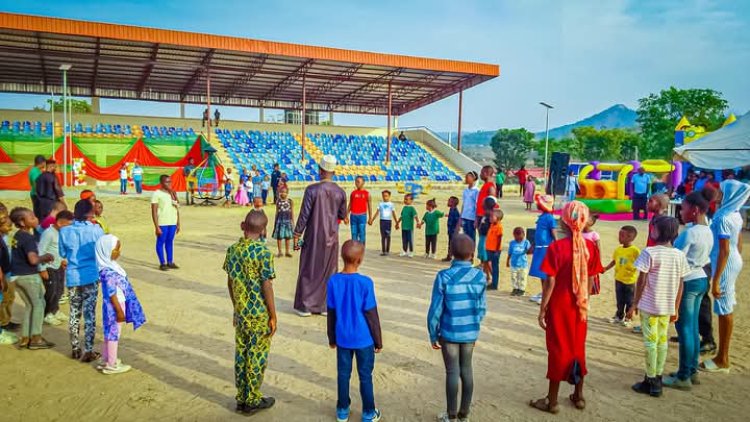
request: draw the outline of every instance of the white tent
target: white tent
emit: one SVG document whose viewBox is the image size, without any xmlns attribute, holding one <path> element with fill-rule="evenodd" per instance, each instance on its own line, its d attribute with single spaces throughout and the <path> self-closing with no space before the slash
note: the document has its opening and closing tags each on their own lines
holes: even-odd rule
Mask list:
<svg viewBox="0 0 750 422">
<path fill-rule="evenodd" d="M 700 168 L 711 169 L 731 169 L 750 165 L 750 113 L 747 113 L 732 124 L 722 128 L 686 145 L 674 148 L 674 152 L 683 159 Z"/>
</svg>

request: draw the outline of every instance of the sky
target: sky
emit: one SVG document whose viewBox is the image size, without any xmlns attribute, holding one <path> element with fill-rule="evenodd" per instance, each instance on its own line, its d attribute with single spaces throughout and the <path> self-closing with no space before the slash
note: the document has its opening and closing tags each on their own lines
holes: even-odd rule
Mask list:
<svg viewBox="0 0 750 422">
<path fill-rule="evenodd" d="M 382 0 L 374 1 L 348 0 L 202 1 L 192 0 L 70 1 L 40 2 L 0 0 L 1 11 L 134 25 L 380 52 L 500 64 L 500 76 L 464 92 L 463 131 L 523 127 L 536 132 L 544 129 L 545 110 L 538 104 L 541 100 L 555 106 L 550 115 L 550 128 L 574 122 L 619 103 L 636 109 L 638 99 L 672 86 L 680 88 L 711 88 L 722 92 L 732 111 L 741 114 L 750 108 L 750 1 L 674 0 L 645 1 L 629 0 L 524 0 Z M 457 95 L 399 117 L 399 127 L 426 125 L 436 131 L 457 130 Z M 148 102 L 102 100 L 102 113 L 140 114 L 178 116 L 179 105 Z M 336 125 L 385 126 L 385 116 L 335 115 Z M 0 94 L 1 107 L 30 108 L 45 100 L 35 96 Z M 224 107 L 221 112 L 224 119 L 257 120 L 257 110 Z M 199 118 L 203 106 L 188 106 L 188 116 Z"/>
</svg>

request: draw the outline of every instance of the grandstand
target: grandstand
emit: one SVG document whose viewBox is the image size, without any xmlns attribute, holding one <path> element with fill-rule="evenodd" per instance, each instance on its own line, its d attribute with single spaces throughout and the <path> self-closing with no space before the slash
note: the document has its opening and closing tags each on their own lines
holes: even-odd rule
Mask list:
<svg viewBox="0 0 750 422">
<path fill-rule="evenodd" d="M 6 13 L 0 12 L 0 48 L 5 59 L 0 64 L 0 92 L 61 95 L 65 91 L 74 96 L 92 98 L 94 114 L 77 114 L 65 128 L 49 123 L 50 115 L 39 111 L 0 110 L 0 159 L 0 188 L 12 187 L 24 178 L 18 167 L 29 160 L 30 153 L 45 151 L 67 160 L 61 168 L 65 173 L 71 169 L 70 157 L 85 160 L 101 182 L 115 177 L 111 167 L 142 156 L 155 167 L 177 167 L 191 155 L 201 157 L 204 137 L 218 152 L 225 165 L 241 169 L 254 164 L 267 174 L 277 161 L 292 181 L 315 181 L 317 165 L 323 154 L 334 154 L 340 163 L 336 180 L 348 181 L 361 174 L 371 181 L 398 182 L 421 180 L 451 182 L 460 180 L 459 174 L 478 165 L 460 152 L 461 105 L 463 91 L 500 75 L 498 65 L 376 53 L 147 28 Z M 298 110 L 303 117 L 308 112 L 377 114 L 387 116 L 385 128 L 363 128 L 327 126 L 294 125 L 222 121 L 222 128 L 202 127 L 202 122 L 184 118 L 184 103 L 212 106 L 240 106 L 267 109 Z M 425 128 L 407 130 L 405 140 L 395 139 L 391 119 L 455 94 L 459 96 L 459 135 L 457 152 Z M 182 117 L 177 119 L 99 114 L 99 98 L 128 99 L 181 103 Z M 64 154 L 56 147 L 65 142 Z"/>
</svg>

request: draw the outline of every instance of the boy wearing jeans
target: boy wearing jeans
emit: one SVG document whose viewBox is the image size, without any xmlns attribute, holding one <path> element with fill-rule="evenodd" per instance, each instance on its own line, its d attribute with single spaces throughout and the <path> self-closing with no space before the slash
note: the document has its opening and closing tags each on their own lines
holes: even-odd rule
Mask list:
<svg viewBox="0 0 750 422">
<path fill-rule="evenodd" d="M 472 353 L 479 334 L 480 324 L 486 314 L 486 286 L 484 274 L 481 269 L 472 267 L 474 251 L 474 242 L 466 234 L 456 234 L 453 240 L 452 248 L 455 258 L 450 268 L 438 272 L 432 292 L 432 299 L 427 318 L 430 341 L 433 349 L 441 350 L 446 369 L 446 386 L 447 412 L 438 416 L 439 422 L 454 422 L 458 420 L 468 420 L 473 392 Z M 460 408 L 457 401 L 460 378 L 462 384 Z"/>
<path fill-rule="evenodd" d="M 358 374 L 360 382 L 360 390 L 363 407 L 362 422 L 378 422 L 381 418 L 381 413 L 375 406 L 372 376 L 376 354 L 382 350 L 382 337 L 372 279 L 357 272 L 364 256 L 365 249 L 362 243 L 350 240 L 343 244 L 341 254 L 344 264 L 343 271 L 332 276 L 327 283 L 327 331 L 330 349 L 337 349 L 338 398 L 336 408 L 337 422 L 345 422 L 349 420 L 351 401 L 349 395 L 349 389 L 353 358 L 356 357 Z"/>
<path fill-rule="evenodd" d="M 372 218 L 371 202 L 368 191 L 364 189 L 365 180 L 362 176 L 358 176 L 355 180 L 356 189 L 350 194 L 350 199 L 348 207 L 348 215 L 346 223 L 351 225 L 352 240 L 366 244 L 366 229 L 368 221 Z"/>
</svg>

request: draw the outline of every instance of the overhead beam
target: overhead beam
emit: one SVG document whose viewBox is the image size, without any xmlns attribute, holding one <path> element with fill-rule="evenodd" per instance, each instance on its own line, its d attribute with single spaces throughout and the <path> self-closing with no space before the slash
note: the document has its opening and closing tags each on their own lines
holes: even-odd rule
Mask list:
<svg viewBox="0 0 750 422">
<path fill-rule="evenodd" d="M 181 91 L 181 102 L 186 97 L 209 66 L 215 52 L 215 49 L 209 49 L 204 56 L 199 66 L 195 70 L 193 74 Z"/>
<path fill-rule="evenodd" d="M 312 59 L 308 59 L 299 66 L 290 74 L 279 82 L 273 87 L 261 96 L 261 99 L 264 100 L 274 96 L 284 91 L 290 86 L 301 78 L 312 65 L 315 61 Z"/>
<path fill-rule="evenodd" d="M 361 64 L 354 64 L 348 68 L 343 71 L 334 78 L 320 85 L 313 90 L 310 94 L 310 99 L 314 100 L 324 93 L 328 92 L 339 85 L 352 79 L 354 75 L 357 71 L 364 66 Z"/>
<path fill-rule="evenodd" d="M 269 55 L 265 54 L 256 57 L 252 63 L 248 67 L 245 73 L 241 76 L 233 81 L 229 88 L 220 96 L 222 104 L 225 104 L 229 98 L 233 96 L 237 91 L 239 89 L 245 85 L 260 71 Z"/>
<path fill-rule="evenodd" d="M 357 97 L 377 90 L 382 86 L 388 87 L 392 79 L 402 73 L 404 69 L 402 68 L 396 68 L 378 77 L 374 80 L 335 100 L 334 103 L 339 103 L 357 98 Z M 333 108 L 337 110 L 340 106 L 334 104 Z"/>
<path fill-rule="evenodd" d="M 144 70 L 140 80 L 136 88 L 138 98 L 141 98 L 143 90 L 144 90 L 147 82 L 155 66 L 156 60 L 158 53 L 160 45 L 158 43 L 153 46 L 150 56 L 150 60 L 148 64 L 144 68 Z"/>
<path fill-rule="evenodd" d="M 404 86 L 394 91 L 396 92 L 392 94 L 393 98 L 397 99 L 404 95 L 407 95 L 412 92 L 413 92 L 420 88 L 417 86 Z M 429 84 L 436 79 L 442 75 L 442 73 L 437 73 L 433 74 L 427 74 L 416 83 L 418 84 Z M 390 89 L 389 92 L 380 98 L 373 100 L 365 105 L 365 107 L 370 106 L 374 108 L 379 104 L 387 100 L 391 95 Z"/>
<path fill-rule="evenodd" d="M 480 77 L 475 75 L 463 79 L 449 86 L 442 90 L 426 95 L 420 99 L 411 102 L 403 105 L 397 108 L 397 114 L 401 115 L 417 109 L 426 105 L 450 96 L 459 92 L 467 89 L 476 85 L 484 80 Z"/>
</svg>

